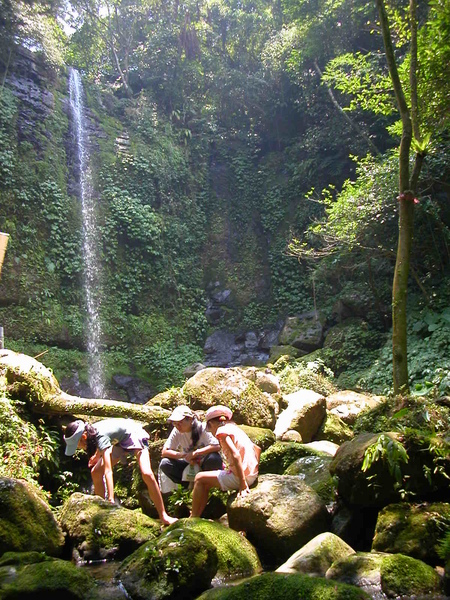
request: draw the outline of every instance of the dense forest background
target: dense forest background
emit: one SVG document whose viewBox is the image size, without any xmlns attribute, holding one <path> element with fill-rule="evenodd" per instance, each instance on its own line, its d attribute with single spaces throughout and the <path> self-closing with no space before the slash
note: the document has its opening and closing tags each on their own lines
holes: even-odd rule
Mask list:
<svg viewBox="0 0 450 600">
<path fill-rule="evenodd" d="M 320 309 L 329 328 L 345 319 L 347 326 L 338 342 L 313 356 L 333 371 L 339 386 L 383 393 L 392 386 L 391 293 L 398 232 L 398 148 L 401 130 L 388 70 L 375 3 L 358 0 L 285 0 L 111 1 L 81 0 L 67 3 L 7 0 L 0 6 L 0 229 L 11 234 L 0 281 L 0 317 L 7 347 L 37 356 L 61 379 L 76 375 L 87 380 L 86 336 L 80 212 L 68 101 L 68 65 L 82 73 L 89 116 L 101 269 L 97 293 L 103 331 L 102 346 L 109 383 L 113 374 L 133 374 L 151 383 L 155 392 L 181 383 L 185 366 L 203 360 L 205 339 L 215 330 L 262 333 L 290 316 Z M 450 245 L 449 160 L 450 5 L 443 0 L 420 3 L 418 15 L 419 99 L 422 139 L 414 142 L 411 151 L 426 154 L 419 184 L 408 299 L 409 371 L 413 391 L 450 393 Z M 387 8 L 395 54 L 403 87 L 408 90 L 409 43 L 407 2 L 389 2 Z M 217 311 L 211 310 L 217 297 L 224 299 Z"/>
</svg>

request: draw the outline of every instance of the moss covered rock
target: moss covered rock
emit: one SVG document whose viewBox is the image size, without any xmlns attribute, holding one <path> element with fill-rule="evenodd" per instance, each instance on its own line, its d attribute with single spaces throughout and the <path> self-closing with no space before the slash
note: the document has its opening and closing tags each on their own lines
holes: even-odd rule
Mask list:
<svg viewBox="0 0 450 600">
<path fill-rule="evenodd" d="M 160 531 L 160 523 L 143 514 L 138 510 L 130 510 L 116 506 L 97 496 L 92 496 L 79 493 L 75 493 L 66 501 L 61 510 L 59 517 L 61 525 L 67 536 L 72 547 L 84 559 L 94 559 L 126 556 L 130 554 L 146 541 L 155 539 Z"/>
<path fill-rule="evenodd" d="M 300 458 L 308 456 L 323 456 L 327 457 L 327 455 L 307 447 L 306 445 L 295 442 L 281 442 L 277 441 L 261 454 L 260 465 L 259 470 L 260 474 L 272 473 L 275 474 L 283 474 L 290 465 Z"/>
<path fill-rule="evenodd" d="M 265 428 L 256 427 L 252 427 L 244 425 L 240 425 L 240 428 L 247 434 L 250 439 L 264 451 L 265 450 L 275 443 L 276 439 L 275 435 L 272 430 Z"/>
<path fill-rule="evenodd" d="M 303 351 L 290 345 L 277 345 L 271 347 L 269 357 L 270 362 L 274 364 L 278 362 L 280 358 L 284 357 L 293 358 L 297 358 L 301 356 L 308 351 Z"/>
<path fill-rule="evenodd" d="M 335 414 L 327 412 L 326 416 L 314 437 L 314 440 L 325 440 L 330 441 L 339 445 L 346 441 L 351 440 L 354 436 L 353 432 L 347 424 Z"/>
<path fill-rule="evenodd" d="M 0 555 L 7 551 L 31 551 L 44 552 L 51 556 L 57 556 L 61 554 L 64 543 L 64 535 L 45 498 L 35 486 L 22 480 L 0 477 Z"/>
<path fill-rule="evenodd" d="M 299 550 L 292 555 L 286 562 L 277 569 L 277 572 L 288 573 L 303 573 L 312 576 L 325 576 L 327 571 L 335 561 L 342 559 L 354 553 L 353 549 L 339 537 L 330 532 L 324 532 L 314 538 Z"/>
<path fill-rule="evenodd" d="M 255 600 L 286 600 L 290 599 L 313 600 L 371 600 L 371 596 L 356 587 L 340 583 L 329 581 L 323 578 L 311 577 L 301 574 L 265 573 L 259 576 L 254 577 L 238 585 L 226 588 L 216 588 L 203 593 L 197 600 L 241 600 L 245 598 Z"/>
<path fill-rule="evenodd" d="M 182 598 L 188 600 L 196 597 L 209 587 L 218 567 L 218 556 L 214 545 L 207 537 L 198 531 L 188 529 L 178 528 L 165 531 L 157 541 L 150 541 L 142 546 L 125 560 L 118 571 L 117 575 L 130 597 L 136 600 L 161 600 L 167 598 Z"/>
<path fill-rule="evenodd" d="M 328 529 L 328 514 L 325 504 L 314 491 L 297 477 L 276 475 L 264 475 L 259 478 L 257 486 L 251 489 L 247 496 L 240 498 L 235 495 L 231 496 L 227 508 L 228 518 L 230 527 L 238 531 L 244 531 L 265 564 L 278 566 L 298 549 L 320 533 Z"/>
<path fill-rule="evenodd" d="M 378 595 L 381 589 L 388 597 L 411 596 L 419 596 L 423 594 L 439 594 L 441 587 L 441 581 L 439 576 L 433 568 L 419 560 L 399 554 L 371 553 L 361 552 L 336 561 L 326 573 L 326 578 L 352 584 Z"/>
<path fill-rule="evenodd" d="M 448 479 L 450 475 L 450 455 L 446 457 L 441 454 L 446 442 L 442 439 L 437 440 L 413 430 L 401 435 L 396 432 L 387 432 L 383 434 L 362 433 L 350 441 L 343 443 L 339 448 L 330 466 L 330 473 L 338 477 L 338 493 L 348 504 L 370 507 L 382 507 L 402 500 L 388 461 L 381 458 L 373 462 L 365 473 L 361 470 L 366 450 L 372 445 L 378 443 L 379 435 L 391 440 L 402 443 L 408 454 L 408 462 L 396 463 L 403 478 L 405 489 L 419 499 L 437 498 L 448 493 Z M 438 455 L 433 449 L 433 444 L 438 444 L 441 449 Z M 427 477 L 427 473 L 433 473 L 432 477 Z"/>
<path fill-rule="evenodd" d="M 243 375 L 240 368 L 207 368 L 200 371 L 187 381 L 183 388 L 183 393 L 188 404 L 195 410 L 206 410 L 213 405 L 220 404 L 227 406 L 233 411 L 233 417 L 236 423 L 257 427 L 273 429 L 279 408 L 278 403 L 271 395 L 263 391 L 252 381 Z"/>
<path fill-rule="evenodd" d="M 325 397 L 309 389 L 301 389 L 284 397 L 288 407 L 280 413 L 277 419 L 274 431 L 277 438 L 281 438 L 286 431 L 290 430 L 299 431 L 303 442 L 310 442 L 316 434 L 326 415 L 326 404 Z"/>
<path fill-rule="evenodd" d="M 95 581 L 90 574 L 76 566 L 71 562 L 50 558 L 44 555 L 37 555 L 34 562 L 32 553 L 27 553 L 24 561 L 19 553 L 15 556 L 9 552 L 6 565 L 4 561 L 0 564 L 0 599 L 5 600 L 15 600 L 27 598 L 31 600 L 37 600 L 43 598 L 47 600 L 91 600 L 98 600 L 99 596 Z"/>
<path fill-rule="evenodd" d="M 279 337 L 279 343 L 282 345 L 290 345 L 310 353 L 322 346 L 324 326 L 326 321 L 325 316 L 321 313 L 313 310 L 312 312 L 297 316 L 287 318 Z"/>
<path fill-rule="evenodd" d="M 226 580 L 255 575 L 261 571 L 261 564 L 256 550 L 248 540 L 237 532 L 219 523 L 198 518 L 199 519 L 184 519 L 177 521 L 174 525 L 170 526 L 169 530 L 179 529 L 202 533 L 215 547 L 218 559 L 218 568 L 214 578 L 217 580 Z"/>
<path fill-rule="evenodd" d="M 436 565 L 442 562 L 437 553 L 437 545 L 444 531 L 450 529 L 450 503 L 425 503 L 419 504 L 399 503 L 387 506 L 379 512 L 372 548 L 375 551 L 393 553 L 399 553 L 419 559 L 429 564 Z"/>
<path fill-rule="evenodd" d="M 331 462 L 331 457 L 321 456 L 308 456 L 297 459 L 285 470 L 284 475 L 298 476 L 304 483 L 313 489 L 324 502 L 328 503 L 333 501 L 335 497 L 334 481 L 329 471 L 329 466 Z"/>
</svg>

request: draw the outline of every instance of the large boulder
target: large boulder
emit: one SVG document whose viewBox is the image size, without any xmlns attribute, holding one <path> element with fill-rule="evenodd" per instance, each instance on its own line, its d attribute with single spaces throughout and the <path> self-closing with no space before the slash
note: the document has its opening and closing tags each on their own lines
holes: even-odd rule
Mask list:
<svg viewBox="0 0 450 600">
<path fill-rule="evenodd" d="M 333 563 L 326 573 L 326 578 L 355 585 L 369 592 L 374 597 L 380 597 L 380 591 L 389 598 L 406 597 L 430 597 L 434 594 L 439 594 L 441 590 L 441 580 L 438 574 L 433 568 L 421 561 L 401 554 L 369 553 L 362 552 L 348 556 Z"/>
<path fill-rule="evenodd" d="M 37 600 L 45 598 L 47 600 L 59 600 L 63 598 L 67 600 L 100 600 L 96 582 L 90 574 L 70 562 L 48 557 L 44 554 L 36 552 L 19 553 L 7 552 L 0 559 L 0 599 L 5 600 L 15 600 L 24 599 Z"/>
<path fill-rule="evenodd" d="M 51 556 L 60 556 L 64 545 L 64 536 L 51 509 L 42 493 L 33 485 L 22 480 L 0 477 L 0 555 L 8 551 L 15 551 L 19 552 L 30 551 L 44 552 Z"/>
<path fill-rule="evenodd" d="M 79 493 L 74 493 L 65 503 L 60 512 L 59 518 L 61 525 L 67 536 L 74 553 L 85 560 L 112 558 L 122 558 L 130 554 L 146 541 L 155 539 L 160 530 L 160 523 L 143 514 L 138 510 L 131 510 L 119 507 L 97 496 L 92 496 Z"/>
<path fill-rule="evenodd" d="M 259 558 L 255 548 L 247 539 L 236 531 L 217 522 L 199 518 L 181 519 L 171 526 L 170 530 L 180 529 L 184 531 L 187 530 L 200 533 L 208 539 L 214 546 L 216 550 L 218 559 L 218 564 L 214 579 L 216 583 L 244 577 L 253 576 L 261 571 L 261 566 Z"/>
<path fill-rule="evenodd" d="M 363 506 L 380 507 L 396 500 L 398 496 L 395 486 L 395 479 L 383 461 L 377 461 L 372 468 L 377 479 L 377 484 L 375 488 L 373 479 L 368 479 L 369 473 L 361 470 L 366 450 L 378 440 L 378 434 L 364 433 L 341 445 L 330 466 L 330 473 L 338 477 L 338 492 L 341 497 L 350 504 Z M 388 433 L 389 438 L 396 440 L 400 437 L 398 433 Z"/>
<path fill-rule="evenodd" d="M 314 437 L 314 440 L 318 441 L 323 440 L 329 441 L 339 445 L 353 438 L 354 434 L 351 428 L 341 419 L 336 415 L 327 411 L 326 416 Z"/>
<path fill-rule="evenodd" d="M 214 588 L 203 593 L 197 600 L 241 600 L 245 598 L 252 600 L 297 600 L 371 600 L 370 596 L 356 587 L 316 577 L 312 577 L 302 574 L 266 573 L 259 576 L 254 577 L 238 585 L 221 588 Z"/>
<path fill-rule="evenodd" d="M 365 411 L 373 409 L 381 404 L 386 400 L 381 396 L 376 396 L 364 394 L 349 390 L 341 390 L 327 396 L 326 403 L 327 409 L 331 415 L 335 415 L 337 417 L 347 425 L 353 425 L 360 414 Z"/>
<path fill-rule="evenodd" d="M 435 565 L 441 562 L 436 550 L 439 541 L 442 537 L 445 530 L 449 528 L 450 520 L 450 503 L 427 503 L 415 504 L 403 502 L 396 504 L 389 505 L 379 512 L 372 547 L 374 551 L 393 553 L 399 553 L 419 559 L 431 565 Z"/>
<path fill-rule="evenodd" d="M 298 476 L 303 482 L 314 490 L 324 502 L 328 503 L 333 501 L 335 497 L 334 483 L 330 473 L 329 468 L 332 458 L 323 456 L 307 456 L 298 459 L 287 468 L 284 473 L 285 475 Z"/>
<path fill-rule="evenodd" d="M 220 404 L 230 407 L 233 412 L 233 417 L 237 424 L 273 429 L 279 408 L 277 400 L 272 395 L 262 391 L 255 383 L 243 375 L 240 368 L 207 368 L 200 371 L 185 383 L 182 390 L 186 401 L 193 410 L 206 410 L 213 405 Z"/>
<path fill-rule="evenodd" d="M 117 575 L 128 594 L 134 600 L 159 600 L 181 598 L 188 600 L 195 598 L 204 591 L 209 588 L 212 580 L 218 569 L 218 558 L 215 546 L 208 538 L 198 531 L 191 530 L 187 528 L 167 529 L 157 541 L 150 541 L 144 544 L 124 561 L 118 571 Z"/>
<path fill-rule="evenodd" d="M 296 442 L 279 442 L 277 441 L 261 454 L 259 469 L 259 474 L 283 474 L 288 467 L 297 460 L 303 457 L 312 456 L 329 457 L 329 454 L 310 448 L 308 444 L 303 444 Z"/>
<path fill-rule="evenodd" d="M 277 438 L 280 439 L 286 431 L 293 430 L 299 432 L 304 443 L 310 442 L 318 431 L 326 415 L 326 401 L 324 397 L 311 390 L 302 389 L 284 396 L 284 401 L 287 402 L 287 408 L 280 413 L 277 419 L 274 431 Z"/>
<path fill-rule="evenodd" d="M 337 536 L 330 532 L 324 532 L 314 538 L 299 550 L 292 555 L 286 562 L 277 569 L 277 572 L 286 573 L 303 573 L 312 576 L 324 576 L 334 562 L 355 553 L 355 552 L 350 546 Z"/>
<path fill-rule="evenodd" d="M 418 433 L 404 435 L 394 432 L 386 432 L 381 434 L 363 433 L 340 446 L 330 466 L 330 473 L 338 477 L 338 494 L 349 504 L 368 507 L 382 507 L 401 500 L 400 490 L 395 479 L 393 465 L 382 457 L 372 463 L 369 469 L 363 473 L 361 469 L 367 449 L 381 440 L 391 440 L 393 444 L 400 441 L 408 453 L 408 462 L 399 462 L 397 458 L 396 468 L 400 470 L 406 491 L 415 494 L 416 499 L 444 496 L 448 490 L 448 479 L 450 475 L 450 457 L 443 458 L 433 452 L 433 440 Z M 427 473 L 433 472 L 433 478 L 427 477 Z M 438 457 L 439 465 L 435 462 Z"/>
<path fill-rule="evenodd" d="M 272 394 L 279 394 L 281 391 L 279 382 L 278 377 L 274 374 L 268 369 L 259 369 L 255 367 L 248 367 L 242 369 L 243 376 L 252 381 L 256 384 L 258 388 L 267 393 Z"/>
<path fill-rule="evenodd" d="M 244 425 L 238 426 L 246 433 L 253 443 L 259 446 L 263 451 L 265 450 L 275 443 L 276 440 L 275 435 L 272 430 L 266 428 L 252 427 Z"/>
<path fill-rule="evenodd" d="M 253 543 L 262 559 L 270 564 L 279 565 L 301 546 L 323 531 L 327 530 L 328 522 L 328 514 L 325 504 L 314 491 L 296 476 L 263 475 L 255 488 L 251 489 L 247 496 L 240 498 L 235 495 L 230 498 L 227 509 L 229 524 L 233 529 L 246 532 L 248 539 Z"/>
<path fill-rule="evenodd" d="M 317 349 L 322 347 L 325 324 L 326 320 L 323 314 L 319 312 L 313 311 L 304 314 L 287 318 L 279 337 L 279 344 L 292 346 L 305 351 L 309 353 Z"/>
</svg>

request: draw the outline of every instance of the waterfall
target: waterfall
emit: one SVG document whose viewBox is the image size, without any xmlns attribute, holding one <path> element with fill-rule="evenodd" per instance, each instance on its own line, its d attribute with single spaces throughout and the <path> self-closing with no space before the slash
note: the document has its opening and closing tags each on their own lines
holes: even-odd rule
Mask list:
<svg viewBox="0 0 450 600">
<path fill-rule="evenodd" d="M 101 398 L 104 394 L 104 386 L 102 357 L 100 352 L 101 334 L 101 326 L 99 312 L 99 293 L 101 289 L 101 278 L 98 243 L 98 232 L 89 153 L 89 145 L 83 101 L 83 89 L 80 74 L 76 69 L 70 69 L 69 89 L 70 95 L 70 103 L 75 141 L 77 165 L 77 181 L 79 185 L 82 215 L 82 245 L 84 268 L 84 289 L 87 313 L 86 334 L 87 347 L 89 358 L 89 385 L 95 398 Z"/>
</svg>

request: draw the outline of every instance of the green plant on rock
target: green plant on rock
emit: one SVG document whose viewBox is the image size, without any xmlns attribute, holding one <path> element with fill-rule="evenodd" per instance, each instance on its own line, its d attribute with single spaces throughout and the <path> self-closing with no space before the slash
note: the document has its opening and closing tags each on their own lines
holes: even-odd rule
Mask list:
<svg viewBox="0 0 450 600">
<path fill-rule="evenodd" d="M 375 442 L 366 449 L 361 470 L 365 472 L 369 471 L 374 463 L 381 461 L 387 464 L 390 474 L 394 477 L 396 488 L 404 495 L 405 491 L 400 489 L 403 482 L 403 477 L 401 469 L 401 463 L 408 463 L 409 457 L 404 445 L 400 442 L 384 434 L 380 434 Z M 373 475 L 367 478 L 371 479 L 377 476 Z"/>
<path fill-rule="evenodd" d="M 59 455 L 58 451 L 60 443 L 58 434 L 45 426 L 43 421 L 39 420 L 38 424 L 33 424 L 24 413 L 25 404 L 17 400 L 13 401 L 3 396 L 0 400 L 0 451 L 1 455 L 0 468 L 0 475 L 24 480 L 37 485 L 40 477 L 52 475 L 59 467 Z"/>
</svg>

